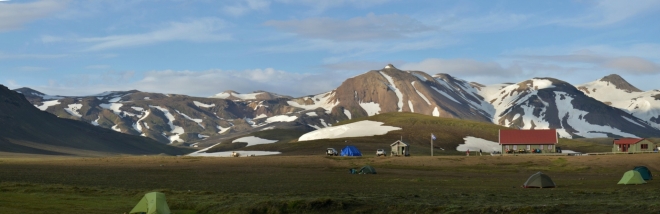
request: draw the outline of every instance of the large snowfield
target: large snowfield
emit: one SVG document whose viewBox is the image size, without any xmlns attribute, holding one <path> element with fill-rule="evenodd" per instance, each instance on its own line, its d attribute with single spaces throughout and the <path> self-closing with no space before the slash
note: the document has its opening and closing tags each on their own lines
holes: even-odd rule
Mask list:
<svg viewBox="0 0 660 214">
<path fill-rule="evenodd" d="M 473 151 L 477 151 L 482 150 L 482 152 L 487 152 L 489 153 L 495 151 L 500 151 L 501 153 L 501 148 L 499 144 L 499 143 L 483 139 L 470 136 L 468 136 L 464 138 L 464 144 L 460 144 L 456 149 L 458 151 L 464 152 L 468 150 Z"/>
<path fill-rule="evenodd" d="M 398 130 L 402 129 L 398 127 L 388 126 L 382 126 L 385 123 L 373 121 L 365 120 L 357 122 L 338 126 L 334 126 L 320 129 L 307 133 L 303 135 L 299 138 L 299 141 L 307 141 L 321 139 L 331 139 L 353 137 L 363 137 L 368 136 L 383 135 L 391 131 Z"/>
</svg>

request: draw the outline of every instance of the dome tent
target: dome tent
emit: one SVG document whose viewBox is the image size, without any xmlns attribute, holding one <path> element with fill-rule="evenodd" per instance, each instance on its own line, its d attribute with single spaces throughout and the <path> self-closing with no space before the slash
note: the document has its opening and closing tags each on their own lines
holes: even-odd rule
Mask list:
<svg viewBox="0 0 660 214">
<path fill-rule="evenodd" d="M 376 171 L 374 167 L 373 169 L 373 167 L 369 165 L 366 165 L 364 166 L 359 170 L 359 174 L 376 174 Z"/>
<path fill-rule="evenodd" d="M 145 194 L 142 198 L 136 205 L 129 213 L 136 213 L 157 214 L 170 214 L 171 212 L 166 201 L 165 194 L 158 192 L 152 192 Z"/>
<path fill-rule="evenodd" d="M 637 166 L 632 170 L 638 171 L 644 180 L 653 180 L 652 175 L 649 169 L 645 166 Z"/>
<path fill-rule="evenodd" d="M 341 150 L 341 152 L 340 156 L 362 156 L 360 151 L 354 146 L 349 145 L 347 146 Z"/>
<path fill-rule="evenodd" d="M 554 188 L 557 186 L 556 185 L 551 179 L 548 175 L 546 175 L 541 172 L 537 172 L 529 177 L 528 179 L 523 185 L 524 188 Z"/>
<path fill-rule="evenodd" d="M 643 178 L 641 174 L 638 171 L 634 170 L 630 170 L 626 172 L 625 172 L 623 176 L 619 182 L 617 183 L 620 184 L 625 184 L 623 185 L 632 184 L 642 184 L 646 183 Z"/>
</svg>

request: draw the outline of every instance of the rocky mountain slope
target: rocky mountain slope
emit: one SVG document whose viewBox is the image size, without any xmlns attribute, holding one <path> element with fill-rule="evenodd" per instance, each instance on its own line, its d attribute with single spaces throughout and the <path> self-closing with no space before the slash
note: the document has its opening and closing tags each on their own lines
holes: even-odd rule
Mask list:
<svg viewBox="0 0 660 214">
<path fill-rule="evenodd" d="M 620 109 L 612 107 L 585 95 L 574 86 L 566 82 L 552 78 L 536 78 L 505 86 L 501 85 L 492 86 L 500 90 L 488 89 L 483 92 L 485 96 L 495 108 L 493 122 L 500 125 L 514 128 L 527 129 L 545 129 L 550 128 L 557 129 L 560 136 L 565 138 L 580 137 L 623 137 L 656 136 L 660 130 L 648 125 L 640 119 Z"/>
<path fill-rule="evenodd" d="M 308 131 L 328 127 L 340 121 L 390 112 L 411 112 L 440 117 L 455 118 L 494 123 L 502 126 L 528 129 L 557 128 L 563 137 L 641 137 L 660 136 L 657 109 L 653 107 L 645 108 L 643 104 L 659 99 L 656 92 L 649 92 L 644 99 L 638 97 L 645 93 L 626 82 L 613 76 L 605 79 L 607 83 L 616 84 L 624 94 L 636 94 L 638 103 L 629 110 L 620 106 L 618 100 L 606 101 L 609 95 L 602 95 L 603 99 L 599 99 L 598 93 L 605 90 L 603 85 L 594 91 L 594 84 L 581 86 L 577 88 L 570 84 L 553 78 L 537 78 L 516 83 L 497 84 L 487 86 L 467 81 L 445 74 L 429 75 L 421 71 L 404 71 L 387 64 L 383 69 L 370 71 L 346 80 L 334 90 L 319 94 L 295 98 L 262 91 L 244 94 L 233 91 L 226 91 L 207 98 L 135 91 L 119 91 L 80 97 L 46 95 L 28 88 L 16 89 L 38 108 L 64 118 L 78 120 L 120 132 L 148 137 L 163 143 L 171 143 L 177 145 L 209 145 L 228 138 L 267 129 L 284 128 Z"/>
<path fill-rule="evenodd" d="M 44 112 L 36 108 L 21 94 L 10 90 L 4 86 L 0 86 L 0 151 L 6 152 L 63 155 L 93 155 L 116 154 L 158 154 L 163 153 L 175 155 L 185 153 L 184 149 L 164 145 L 148 138 L 117 133 L 108 129 L 98 127 L 79 121 L 59 118 L 50 113 Z M 90 110 L 86 108 L 82 111 L 74 104 L 67 108 L 73 112 L 84 112 Z M 42 99 L 55 97 L 42 96 Z M 22 92 L 29 92 L 25 88 Z M 33 91 L 29 93 L 38 93 Z"/>
<path fill-rule="evenodd" d="M 660 90 L 653 90 L 644 92 L 633 86 L 618 75 L 613 74 L 592 82 L 579 85 L 577 87 L 588 96 L 598 100 L 606 104 L 623 110 L 638 118 L 642 119 L 645 123 L 654 127 L 660 130 Z"/>
</svg>

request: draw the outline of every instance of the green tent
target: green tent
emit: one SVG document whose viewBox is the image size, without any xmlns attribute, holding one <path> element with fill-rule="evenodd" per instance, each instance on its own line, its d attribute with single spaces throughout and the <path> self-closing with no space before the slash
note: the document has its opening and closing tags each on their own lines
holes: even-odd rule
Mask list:
<svg viewBox="0 0 660 214">
<path fill-rule="evenodd" d="M 158 192 L 151 192 L 144 195 L 143 197 L 138 203 L 130 212 L 131 213 L 159 214 L 170 214 L 171 212 L 168 206 L 166 201 L 165 194 Z"/>
<path fill-rule="evenodd" d="M 529 177 L 528 179 L 523 185 L 524 188 L 552 188 L 556 187 L 556 185 L 551 179 L 548 175 L 546 175 L 541 172 L 537 172 Z"/>
<path fill-rule="evenodd" d="M 644 180 L 653 180 L 652 175 L 650 171 L 647 167 L 643 166 L 637 166 L 632 170 L 638 171 L 641 175 Z"/>
<path fill-rule="evenodd" d="M 372 167 L 368 165 L 363 166 L 359 171 L 359 174 L 376 174 L 376 170 Z"/>
<path fill-rule="evenodd" d="M 626 184 L 624 185 L 631 184 L 642 184 L 646 183 L 641 175 L 638 171 L 632 170 L 630 170 L 626 172 L 618 183 L 619 184 Z"/>
</svg>

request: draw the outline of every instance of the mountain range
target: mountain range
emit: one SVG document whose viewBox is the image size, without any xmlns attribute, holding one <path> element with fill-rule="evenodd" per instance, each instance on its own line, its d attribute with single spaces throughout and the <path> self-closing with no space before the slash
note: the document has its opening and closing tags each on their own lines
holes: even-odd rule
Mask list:
<svg viewBox="0 0 660 214">
<path fill-rule="evenodd" d="M 59 96 L 47 95 L 29 88 L 19 88 L 14 91 L 22 93 L 33 106 L 57 116 L 80 121 L 127 134 L 144 136 L 166 144 L 191 146 L 206 145 L 228 138 L 267 129 L 282 128 L 309 131 L 331 126 L 339 121 L 391 112 L 410 112 L 441 117 L 462 119 L 492 123 L 511 128 L 528 129 L 557 129 L 562 138 L 625 137 L 660 137 L 660 91 L 656 90 L 644 92 L 633 86 L 618 75 L 613 74 L 589 83 L 575 85 L 550 77 L 535 78 L 515 83 L 487 85 L 466 81 L 447 74 L 430 75 L 422 71 L 405 71 L 388 64 L 382 69 L 369 71 L 346 80 L 334 90 L 319 94 L 300 97 L 293 97 L 262 91 L 246 94 L 230 91 L 226 91 L 207 98 L 183 95 L 143 92 L 135 90 L 106 92 L 101 94 L 85 96 Z"/>
<path fill-rule="evenodd" d="M 162 144 L 149 138 L 123 134 L 107 129 L 96 127 L 80 120 L 71 120 L 57 117 L 50 113 L 41 111 L 36 108 L 19 93 L 10 90 L 4 86 L 0 86 L 0 151 L 4 152 L 38 154 L 53 155 L 68 155 L 101 156 L 117 154 L 165 154 L 174 155 L 185 154 L 189 149 L 182 149 Z"/>
</svg>

